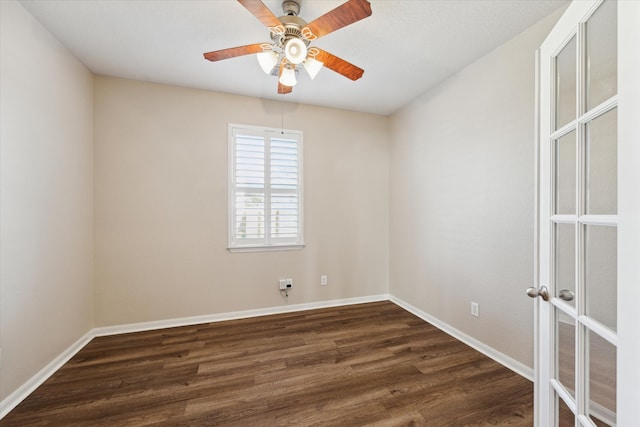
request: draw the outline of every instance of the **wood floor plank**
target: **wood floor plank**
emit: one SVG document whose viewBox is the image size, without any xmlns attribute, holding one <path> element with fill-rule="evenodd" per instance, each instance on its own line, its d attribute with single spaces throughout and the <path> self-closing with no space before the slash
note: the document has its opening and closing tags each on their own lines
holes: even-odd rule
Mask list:
<svg viewBox="0 0 640 427">
<path fill-rule="evenodd" d="M 402 426 L 533 425 L 533 387 L 530 382 L 390 302 L 362 304 L 95 338 L 0 422 L 0 427 L 55 426 L 244 426 Z"/>
</svg>

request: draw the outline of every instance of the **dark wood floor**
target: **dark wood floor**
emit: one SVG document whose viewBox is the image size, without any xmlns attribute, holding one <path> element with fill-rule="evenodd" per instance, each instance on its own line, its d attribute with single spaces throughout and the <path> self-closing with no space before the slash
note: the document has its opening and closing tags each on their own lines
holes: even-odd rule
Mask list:
<svg viewBox="0 0 640 427">
<path fill-rule="evenodd" d="M 378 302 L 350 306 L 96 338 L 0 422 L 1 426 L 251 426 L 406 426 L 532 425 L 533 384 L 390 302 Z"/>
</svg>

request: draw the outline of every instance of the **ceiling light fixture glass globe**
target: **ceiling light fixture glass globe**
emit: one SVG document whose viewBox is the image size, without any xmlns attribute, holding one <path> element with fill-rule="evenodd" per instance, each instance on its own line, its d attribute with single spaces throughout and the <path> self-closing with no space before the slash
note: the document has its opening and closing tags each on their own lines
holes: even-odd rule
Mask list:
<svg viewBox="0 0 640 427">
<path fill-rule="evenodd" d="M 278 61 L 278 55 L 273 51 L 265 51 L 257 54 L 257 58 L 260 66 L 266 74 L 270 74 L 273 69 Z"/>
<path fill-rule="evenodd" d="M 286 42 L 285 49 L 285 55 L 288 61 L 293 64 L 297 65 L 303 62 L 307 56 L 307 48 L 304 42 L 297 38 L 292 38 Z"/>
<path fill-rule="evenodd" d="M 309 75 L 312 80 L 314 79 L 322 68 L 323 66 L 323 62 L 317 60 L 314 58 L 310 57 L 305 60 L 303 64 L 305 69 Z"/>
<path fill-rule="evenodd" d="M 282 73 L 279 79 L 279 81 L 282 85 L 292 87 L 296 85 L 297 84 L 297 80 L 295 74 L 295 70 L 287 67 L 282 70 Z"/>
</svg>

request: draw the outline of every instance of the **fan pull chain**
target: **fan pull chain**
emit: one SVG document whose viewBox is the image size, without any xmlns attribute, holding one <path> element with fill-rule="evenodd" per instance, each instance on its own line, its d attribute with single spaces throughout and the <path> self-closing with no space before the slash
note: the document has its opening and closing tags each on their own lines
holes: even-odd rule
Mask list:
<svg viewBox="0 0 640 427">
<path fill-rule="evenodd" d="M 281 102 L 281 134 L 284 135 L 284 103 Z"/>
</svg>

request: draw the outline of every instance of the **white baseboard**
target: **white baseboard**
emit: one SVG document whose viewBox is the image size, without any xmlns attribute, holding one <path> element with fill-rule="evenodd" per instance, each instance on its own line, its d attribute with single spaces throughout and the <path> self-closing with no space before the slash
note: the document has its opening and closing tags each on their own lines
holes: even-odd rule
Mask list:
<svg viewBox="0 0 640 427">
<path fill-rule="evenodd" d="M 372 302 L 389 300 L 391 295 L 385 294 L 380 295 L 331 300 L 258 309 L 206 315 L 156 321 L 128 324 L 95 328 L 93 332 L 95 336 L 104 336 L 168 328 L 239 319 L 309 310 Z"/>
<path fill-rule="evenodd" d="M 93 331 L 89 331 L 69 347 L 62 353 L 16 390 L 0 402 L 0 420 L 4 417 L 37 388 L 42 384 L 67 362 L 90 341 L 94 338 Z"/>
<path fill-rule="evenodd" d="M 445 323 L 436 318 L 396 297 L 390 296 L 389 300 L 401 307 L 424 320 L 455 338 L 487 356 L 516 373 L 522 376 L 532 382 L 534 381 L 534 373 L 533 369 L 500 352 Z"/>
<path fill-rule="evenodd" d="M 315 309 L 389 300 L 452 336 L 468 345 L 529 380 L 533 382 L 533 370 L 528 367 L 463 333 L 405 302 L 388 294 L 332 300 L 259 309 L 190 317 L 95 328 L 88 332 L 34 376 L 6 398 L 0 402 L 0 420 L 4 417 L 38 387 L 50 377 L 95 337 L 112 335 L 207 323 L 277 314 L 287 313 Z"/>
</svg>

